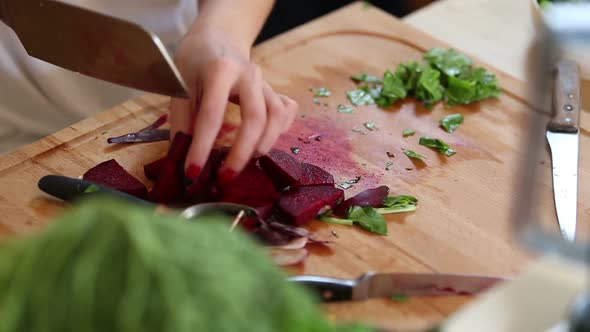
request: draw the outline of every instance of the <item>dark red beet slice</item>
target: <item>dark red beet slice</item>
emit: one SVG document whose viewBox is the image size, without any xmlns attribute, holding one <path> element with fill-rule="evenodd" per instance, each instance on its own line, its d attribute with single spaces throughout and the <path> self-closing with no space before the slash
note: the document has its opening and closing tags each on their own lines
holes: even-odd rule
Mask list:
<svg viewBox="0 0 590 332">
<path fill-rule="evenodd" d="M 160 203 L 175 203 L 179 201 L 184 191 L 184 162 L 192 139 L 189 135 L 179 132 L 174 138 L 171 144 L 160 174 L 150 194 L 150 200 Z"/>
<path fill-rule="evenodd" d="M 344 192 L 340 189 L 328 186 L 310 186 L 297 188 L 282 194 L 277 204 L 279 210 L 281 214 L 288 221 L 296 225 L 301 225 L 315 218 L 320 210 L 327 205 L 333 207 L 339 203 L 344 197 Z"/>
<path fill-rule="evenodd" d="M 234 179 L 228 183 L 223 183 L 219 189 L 222 194 L 222 201 L 230 202 L 248 205 L 256 207 L 274 202 L 279 197 L 279 193 L 276 191 L 272 181 L 259 166 L 257 160 L 253 159 L 248 164 L 244 170 Z"/>
<path fill-rule="evenodd" d="M 350 207 L 353 206 L 367 206 L 378 207 L 382 206 L 389 193 L 389 188 L 386 186 L 381 186 L 376 188 L 368 189 L 346 200 L 340 204 L 335 207 L 334 212 L 339 215 L 343 216 L 347 214 Z"/>
<path fill-rule="evenodd" d="M 147 187 L 125 170 L 118 162 L 113 159 L 110 160 L 106 161 L 99 164 L 87 171 L 83 176 L 84 180 L 109 187 L 129 194 L 144 199 L 147 197 Z"/>
<path fill-rule="evenodd" d="M 269 176 L 277 190 L 282 190 L 296 182 L 300 179 L 302 172 L 302 164 L 287 153 L 279 150 L 274 149 L 268 154 L 260 158 L 260 165 L 264 172 Z"/>
<path fill-rule="evenodd" d="M 297 187 L 304 186 L 308 186 L 329 185 L 333 186 L 335 182 L 333 176 L 329 173 L 323 169 L 317 166 L 311 164 L 303 163 L 302 166 L 302 170 L 300 179 L 293 185 Z"/>
<path fill-rule="evenodd" d="M 213 197 L 212 190 L 216 180 L 217 172 L 220 168 L 227 153 L 227 150 L 217 149 L 213 149 L 210 154 L 210 155 L 197 180 L 188 186 L 186 192 L 185 201 L 192 203 L 197 203 L 206 201 L 210 201 Z"/>
<path fill-rule="evenodd" d="M 159 175 L 163 169 L 166 158 L 167 157 L 163 157 L 148 164 L 144 165 L 144 171 L 146 178 L 147 178 L 152 181 L 156 181 L 158 179 Z"/>
</svg>

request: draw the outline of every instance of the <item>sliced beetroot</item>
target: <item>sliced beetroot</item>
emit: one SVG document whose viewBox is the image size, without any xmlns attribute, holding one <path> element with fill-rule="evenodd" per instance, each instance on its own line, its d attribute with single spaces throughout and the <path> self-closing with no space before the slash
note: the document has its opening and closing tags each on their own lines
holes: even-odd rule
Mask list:
<svg viewBox="0 0 590 332">
<path fill-rule="evenodd" d="M 147 178 L 152 181 L 156 181 L 158 178 L 163 168 L 165 163 L 166 157 L 163 157 L 148 164 L 144 165 L 144 171 L 146 178 Z"/>
<path fill-rule="evenodd" d="M 155 202 L 162 203 L 177 203 L 180 199 L 184 191 L 184 164 L 191 141 L 192 137 L 186 134 L 178 132 L 171 144 L 160 174 L 150 194 L 150 199 Z"/>
<path fill-rule="evenodd" d="M 333 176 L 329 173 L 323 169 L 315 165 L 304 163 L 302 165 L 302 170 L 300 179 L 293 185 L 297 187 L 306 186 L 315 186 L 328 185 L 333 186 L 335 182 Z"/>
<path fill-rule="evenodd" d="M 275 201 L 279 196 L 271 180 L 260 167 L 256 159 L 252 159 L 242 172 L 234 179 L 231 182 L 220 184 L 219 189 L 222 195 L 222 201 L 238 203 L 256 207 L 269 204 Z"/>
<path fill-rule="evenodd" d="M 186 190 L 185 201 L 191 203 L 197 203 L 211 200 L 215 195 L 212 194 L 212 190 L 216 180 L 217 173 L 220 168 L 227 153 L 227 150 L 223 149 L 213 149 L 211 152 L 209 157 L 198 178 L 189 185 Z"/>
<path fill-rule="evenodd" d="M 296 225 L 302 225 L 314 219 L 322 208 L 329 205 L 333 207 L 341 201 L 344 195 L 343 190 L 328 186 L 310 186 L 308 187 L 302 187 L 293 189 L 288 192 L 282 194 L 277 204 L 277 206 L 282 216 L 289 222 Z"/>
<path fill-rule="evenodd" d="M 300 179 L 302 172 L 302 164 L 286 152 L 274 149 L 266 155 L 260 158 L 260 166 L 272 181 L 276 189 L 280 191 L 296 182 Z"/>
<path fill-rule="evenodd" d="M 381 207 L 389 194 L 389 188 L 386 186 L 381 186 L 376 188 L 368 189 L 350 198 L 339 204 L 334 208 L 334 212 L 339 215 L 343 216 L 347 214 L 350 207 L 353 206 L 364 206 Z"/>
<path fill-rule="evenodd" d="M 106 161 L 99 164 L 87 171 L 83 176 L 84 180 L 115 189 L 143 199 L 147 197 L 147 187 L 124 169 L 118 162 L 113 159 Z"/>
</svg>

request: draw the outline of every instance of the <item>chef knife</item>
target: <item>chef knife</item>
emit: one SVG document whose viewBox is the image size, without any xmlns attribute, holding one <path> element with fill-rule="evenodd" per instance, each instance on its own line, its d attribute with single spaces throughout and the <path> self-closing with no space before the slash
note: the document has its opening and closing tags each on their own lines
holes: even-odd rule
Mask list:
<svg viewBox="0 0 590 332">
<path fill-rule="evenodd" d="M 563 237 L 570 241 L 574 241 L 576 232 L 577 214 L 578 161 L 579 147 L 580 86 L 579 69 L 576 63 L 568 60 L 561 60 L 555 67 L 556 74 L 553 95 L 553 117 L 547 126 L 546 136 L 551 152 L 552 164 L 554 199 L 558 222 Z"/>
<path fill-rule="evenodd" d="M 0 0 L 0 20 L 13 29 L 29 55 L 66 69 L 102 80 L 128 87 L 150 92 L 179 97 L 187 97 L 185 83 L 160 39 L 154 34 L 135 24 L 57 1 L 45 0 Z"/>
<path fill-rule="evenodd" d="M 326 302 L 353 301 L 365 300 L 371 298 L 390 298 L 394 296 L 444 296 L 473 295 L 479 293 L 507 280 L 501 277 L 457 274 L 427 273 L 368 273 L 357 279 L 342 279 L 314 276 L 298 276 L 292 277 L 288 279 L 308 287 L 320 295 L 321 299 Z"/>
</svg>

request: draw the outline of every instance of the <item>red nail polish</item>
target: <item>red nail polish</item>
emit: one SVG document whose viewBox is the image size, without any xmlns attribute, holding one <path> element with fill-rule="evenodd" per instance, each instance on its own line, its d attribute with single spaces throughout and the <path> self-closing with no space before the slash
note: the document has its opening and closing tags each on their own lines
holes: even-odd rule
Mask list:
<svg viewBox="0 0 590 332">
<path fill-rule="evenodd" d="M 198 178 L 201 172 L 201 167 L 198 166 L 194 164 L 190 164 L 187 169 L 186 172 L 186 177 L 189 179 L 194 181 L 194 180 Z"/>
<path fill-rule="evenodd" d="M 221 171 L 218 177 L 218 183 L 220 183 L 222 185 L 227 184 L 231 182 L 236 178 L 238 174 L 234 171 L 230 169 L 226 169 Z"/>
</svg>

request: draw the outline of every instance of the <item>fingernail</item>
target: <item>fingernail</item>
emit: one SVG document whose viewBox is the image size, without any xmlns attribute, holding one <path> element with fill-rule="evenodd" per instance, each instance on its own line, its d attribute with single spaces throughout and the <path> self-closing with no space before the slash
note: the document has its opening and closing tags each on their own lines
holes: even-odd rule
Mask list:
<svg viewBox="0 0 590 332">
<path fill-rule="evenodd" d="M 187 169 L 185 174 L 188 179 L 192 181 L 193 181 L 198 178 L 201 172 L 201 167 L 200 167 L 195 164 L 190 164 Z"/>
<path fill-rule="evenodd" d="M 218 177 L 218 183 L 222 185 L 227 184 L 233 181 L 237 176 L 238 175 L 237 172 L 236 172 L 231 169 L 226 169 L 221 171 Z"/>
</svg>

